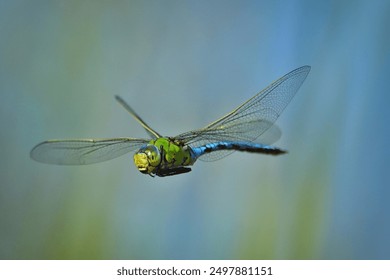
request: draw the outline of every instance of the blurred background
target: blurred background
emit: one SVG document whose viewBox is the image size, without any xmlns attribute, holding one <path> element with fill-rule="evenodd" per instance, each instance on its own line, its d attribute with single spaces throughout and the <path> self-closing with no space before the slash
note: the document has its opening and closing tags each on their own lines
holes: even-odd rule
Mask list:
<svg viewBox="0 0 390 280">
<path fill-rule="evenodd" d="M 390 40 L 390 1 L 380 1 L 63 1 L 2 0 L 0 4 L 0 124 L 1 128 L 0 193 L 0 259 L 390 259 L 390 254 L 389 106 Z M 137 172 L 131 154 L 100 164 L 73 167 L 55 166 L 38 163 L 28 158 L 31 147 L 44 140 L 70 138 L 147 137 L 144 131 L 114 99 L 114 95 L 121 95 L 159 133 L 170 136 L 205 126 L 233 109 L 281 76 L 302 65 L 312 65 L 312 70 L 304 84 L 277 122 L 284 134 L 276 145 L 290 151 L 287 155 L 276 157 L 243 153 L 235 153 L 219 161 L 209 163 L 197 161 L 191 173 L 163 178 L 152 178 Z"/>
</svg>

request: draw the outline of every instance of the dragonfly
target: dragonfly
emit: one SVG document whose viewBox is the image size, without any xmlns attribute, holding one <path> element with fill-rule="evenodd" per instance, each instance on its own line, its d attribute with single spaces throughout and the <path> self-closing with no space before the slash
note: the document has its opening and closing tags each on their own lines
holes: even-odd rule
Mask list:
<svg viewBox="0 0 390 280">
<path fill-rule="evenodd" d="M 273 82 L 267 87 L 226 115 L 200 129 L 196 129 L 173 137 L 164 137 L 153 129 L 119 96 L 114 97 L 146 131 L 150 137 L 149 139 L 124 137 L 118 138 L 86 139 L 50 140 L 38 144 L 31 150 L 30 155 L 33 160 L 44 163 L 60 165 L 86 165 L 110 160 L 136 150 L 133 157 L 134 163 L 140 172 L 152 176 L 170 176 L 190 172 L 192 166 L 198 159 L 202 161 L 212 161 L 220 159 L 236 151 L 273 155 L 284 155 L 287 151 L 271 145 L 281 137 L 280 129 L 274 123 L 302 85 L 310 71 L 311 66 L 303 66 L 292 71 Z"/>
</svg>

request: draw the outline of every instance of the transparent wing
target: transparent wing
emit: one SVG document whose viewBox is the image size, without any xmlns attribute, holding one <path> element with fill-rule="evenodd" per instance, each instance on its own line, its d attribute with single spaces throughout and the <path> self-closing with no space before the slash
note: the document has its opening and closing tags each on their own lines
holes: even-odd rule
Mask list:
<svg viewBox="0 0 390 280">
<path fill-rule="evenodd" d="M 130 138 L 114 138 L 112 139 L 89 139 L 67 140 L 51 140 L 40 143 L 31 150 L 30 154 L 31 158 L 37 161 L 45 163 L 61 165 L 83 165 L 101 162 L 115 158 L 134 150 L 147 143 L 151 140 Z"/>
<path fill-rule="evenodd" d="M 196 147 L 219 141 L 247 141 L 251 142 L 255 140 L 264 144 L 271 144 L 280 138 L 280 130 L 273 126 L 274 123 L 291 100 L 302 84 L 310 71 L 311 66 L 304 66 L 294 70 L 277 80 L 250 99 L 231 112 L 216 121 L 201 129 L 192 131 L 178 135 L 176 138 L 191 146 Z M 231 151 L 218 151 L 206 154 L 199 159 L 209 161 L 219 159 L 233 152 Z"/>
</svg>

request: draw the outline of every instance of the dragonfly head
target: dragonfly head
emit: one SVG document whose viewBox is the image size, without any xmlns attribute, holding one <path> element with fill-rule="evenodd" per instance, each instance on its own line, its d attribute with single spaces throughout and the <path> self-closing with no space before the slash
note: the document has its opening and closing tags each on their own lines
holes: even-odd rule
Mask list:
<svg viewBox="0 0 390 280">
<path fill-rule="evenodd" d="M 149 144 L 139 149 L 141 150 L 134 154 L 134 162 L 136 166 L 141 173 L 148 174 L 153 174 L 157 167 L 160 165 L 161 161 L 161 154 L 157 147 L 153 145 Z"/>
</svg>

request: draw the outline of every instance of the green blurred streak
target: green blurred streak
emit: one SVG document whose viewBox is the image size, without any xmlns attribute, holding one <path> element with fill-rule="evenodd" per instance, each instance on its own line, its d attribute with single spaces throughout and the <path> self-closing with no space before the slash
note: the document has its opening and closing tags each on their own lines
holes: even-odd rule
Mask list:
<svg viewBox="0 0 390 280">
<path fill-rule="evenodd" d="M 291 237 L 290 241 L 291 247 L 291 252 L 288 256 L 289 259 L 316 259 L 320 258 L 318 245 L 322 243 L 321 239 L 324 228 L 324 223 L 326 217 L 327 187 L 326 178 L 320 178 L 324 175 L 323 171 L 309 169 L 307 174 L 310 174 L 304 181 L 298 193 L 298 198 L 296 202 L 297 208 L 294 217 L 294 227 L 291 231 Z"/>
<path fill-rule="evenodd" d="M 239 252 L 237 257 L 234 256 L 233 258 L 244 259 L 274 259 L 277 245 L 277 229 L 276 224 L 277 216 L 269 211 L 267 216 L 260 216 L 257 223 L 252 219 L 246 222 L 253 223 L 253 226 L 248 228 L 244 233 L 245 241 L 241 242 Z"/>
</svg>

